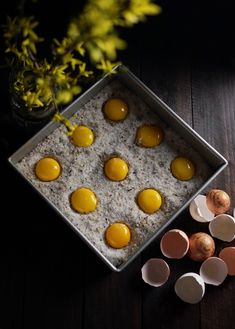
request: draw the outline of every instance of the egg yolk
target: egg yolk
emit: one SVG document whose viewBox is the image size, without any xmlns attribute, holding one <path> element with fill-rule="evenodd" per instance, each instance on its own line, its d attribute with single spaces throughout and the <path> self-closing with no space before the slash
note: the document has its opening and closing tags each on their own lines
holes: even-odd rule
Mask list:
<svg viewBox="0 0 235 329">
<path fill-rule="evenodd" d="M 162 198 L 160 194 L 157 190 L 153 189 L 146 189 L 138 193 L 137 200 L 138 205 L 142 211 L 143 210 L 146 213 L 151 214 L 155 212 L 161 207 L 162 203 Z"/>
<path fill-rule="evenodd" d="M 106 231 L 105 236 L 107 242 L 112 248 L 116 248 L 117 249 L 122 248 L 128 245 L 130 241 L 131 237 L 131 233 L 130 229 L 126 224 L 122 223 L 114 223 L 109 226 Z"/>
<path fill-rule="evenodd" d="M 125 179 L 128 173 L 128 166 L 126 162 L 123 159 L 114 157 L 110 159 L 105 163 L 104 170 L 106 177 L 113 181 L 121 181 Z"/>
<path fill-rule="evenodd" d="M 176 157 L 171 163 L 171 164 L 170 168 L 173 175 L 173 176 L 179 180 L 184 181 L 190 180 L 195 174 L 195 167 L 193 163 L 188 159 L 184 157 Z"/>
<path fill-rule="evenodd" d="M 113 98 L 111 99 L 110 99 L 104 104 L 103 111 L 106 118 L 113 121 L 121 121 L 125 119 L 128 113 L 128 107 L 126 103 L 122 100 L 118 98 Z"/>
<path fill-rule="evenodd" d="M 93 144 L 94 140 L 94 135 L 91 129 L 85 126 L 77 126 L 74 130 L 71 137 L 73 142 L 76 146 L 83 147 L 88 147 Z"/>
<path fill-rule="evenodd" d="M 136 143 L 141 146 L 148 147 L 146 148 L 154 147 L 158 145 L 162 142 L 164 135 L 164 133 L 161 127 L 156 125 L 141 125 L 137 130 L 136 139 Z"/>
<path fill-rule="evenodd" d="M 46 182 L 56 180 L 59 176 L 61 172 L 61 168 L 59 163 L 58 161 L 54 159 L 49 157 L 45 157 L 38 161 L 35 168 L 35 173 L 38 179 Z"/>
<path fill-rule="evenodd" d="M 97 206 L 97 199 L 95 194 L 94 193 L 94 192 L 87 188 L 79 188 L 73 192 L 71 196 L 71 205 L 73 209 L 79 213 L 84 214 L 86 214 L 95 211 L 95 210 Z"/>
</svg>

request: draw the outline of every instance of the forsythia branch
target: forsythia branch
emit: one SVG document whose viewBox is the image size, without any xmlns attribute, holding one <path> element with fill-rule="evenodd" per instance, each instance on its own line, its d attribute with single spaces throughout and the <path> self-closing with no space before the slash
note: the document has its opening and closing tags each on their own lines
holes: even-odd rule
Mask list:
<svg viewBox="0 0 235 329">
<path fill-rule="evenodd" d="M 62 40 L 54 39 L 52 49 L 53 59 L 50 63 L 46 59 L 42 60 L 37 57 L 37 47 L 43 40 L 36 32 L 38 23 L 32 16 L 28 17 L 16 17 L 12 19 L 8 17 L 4 30 L 4 35 L 7 55 L 11 55 L 17 71 L 14 84 L 14 88 L 24 102 L 26 107 L 30 111 L 36 108 L 45 108 L 54 104 L 65 104 L 70 103 L 75 95 L 79 94 L 82 90 L 82 83 L 86 80 L 91 79 L 95 74 L 95 70 L 100 70 L 104 73 L 113 72 L 118 51 L 126 48 L 126 42 L 118 36 L 118 27 L 131 27 L 135 24 L 144 20 L 147 15 L 155 15 L 161 13 L 161 8 L 150 0 L 87 0 L 86 4 L 83 10 L 77 18 L 73 18 L 69 23 L 66 35 Z"/>
</svg>

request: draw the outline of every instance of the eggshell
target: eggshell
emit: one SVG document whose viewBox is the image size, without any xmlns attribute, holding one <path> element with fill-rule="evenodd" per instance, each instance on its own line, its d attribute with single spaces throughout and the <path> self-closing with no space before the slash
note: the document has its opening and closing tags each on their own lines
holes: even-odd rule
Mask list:
<svg viewBox="0 0 235 329">
<path fill-rule="evenodd" d="M 170 269 L 168 265 L 163 259 L 157 258 L 152 258 L 147 261 L 144 265 L 141 270 L 142 274 L 142 279 L 148 284 L 155 287 L 159 287 L 163 285 L 167 281 L 170 274 Z"/>
<path fill-rule="evenodd" d="M 207 222 L 211 221 L 214 217 L 215 216 L 214 213 L 211 212 L 207 206 L 206 200 L 206 196 L 202 195 L 199 195 L 190 203 L 189 210 L 192 217 L 192 218 L 199 222 Z"/>
<path fill-rule="evenodd" d="M 232 276 L 234 276 L 235 274 L 235 247 L 227 247 L 223 249 L 222 249 L 219 255 L 219 256 L 226 264 L 228 268 L 228 274 Z"/>
<path fill-rule="evenodd" d="M 200 275 L 204 281 L 205 283 L 217 286 L 221 284 L 225 279 L 227 276 L 228 272 L 228 268 L 225 262 L 221 259 L 217 257 L 210 257 L 203 262 L 200 268 Z"/>
<path fill-rule="evenodd" d="M 199 222 L 206 222 L 205 218 L 202 215 L 195 201 L 195 199 L 190 203 L 189 210 L 190 214 L 193 219 Z"/>
<path fill-rule="evenodd" d="M 178 297 L 185 302 L 192 304 L 196 304 L 196 303 L 200 302 L 204 295 L 205 291 L 205 284 L 201 276 L 193 272 L 189 272 L 179 277 L 175 284 L 175 291 Z"/>
<path fill-rule="evenodd" d="M 169 257 L 167 258 L 179 259 L 185 256 L 188 250 L 189 246 L 189 240 L 186 234 L 181 230 L 177 229 L 173 229 L 165 233 L 162 238 L 160 244 L 160 248 L 164 256 Z"/>
<path fill-rule="evenodd" d="M 235 237 L 235 220 L 232 216 L 225 214 L 221 214 L 217 216 L 210 222 L 209 226 L 209 230 L 212 236 L 217 238 L 223 241 L 231 242 Z"/>
</svg>

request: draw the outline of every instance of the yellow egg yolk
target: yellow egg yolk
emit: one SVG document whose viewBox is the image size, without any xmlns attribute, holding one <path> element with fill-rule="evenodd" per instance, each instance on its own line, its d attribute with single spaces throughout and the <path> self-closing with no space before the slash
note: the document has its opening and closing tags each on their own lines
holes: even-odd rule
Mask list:
<svg viewBox="0 0 235 329">
<path fill-rule="evenodd" d="M 113 121 L 121 121 L 125 119 L 128 113 L 128 107 L 126 103 L 122 100 L 118 98 L 113 98 L 111 99 L 110 99 L 104 104 L 103 111 L 106 118 Z"/>
<path fill-rule="evenodd" d="M 110 159 L 105 163 L 104 170 L 106 177 L 113 181 L 121 181 L 125 179 L 128 173 L 128 166 L 126 162 L 123 159 L 114 157 Z"/>
<path fill-rule="evenodd" d="M 154 147 L 158 145 L 162 142 L 164 135 L 164 133 L 161 127 L 156 125 L 141 125 L 137 130 L 136 139 L 136 143 L 141 146 L 148 147 L 146 148 Z"/>
<path fill-rule="evenodd" d="M 171 164 L 170 168 L 173 175 L 173 176 L 179 180 L 184 181 L 190 180 L 195 174 L 195 167 L 193 163 L 188 159 L 184 157 L 176 157 L 171 163 Z"/>
<path fill-rule="evenodd" d="M 71 196 L 71 205 L 73 209 L 79 213 L 84 214 L 86 214 L 95 211 L 95 210 L 97 206 L 97 199 L 95 194 L 94 193 L 94 192 L 87 188 L 79 188 L 73 192 Z"/>
<path fill-rule="evenodd" d="M 106 240 L 109 245 L 110 246 L 117 249 L 122 248 L 128 245 L 130 241 L 131 237 L 131 233 L 130 229 L 126 224 L 122 223 L 113 223 L 115 224 L 111 224 L 107 229 L 105 235 Z"/>
<path fill-rule="evenodd" d="M 35 168 L 35 173 L 38 179 L 46 182 L 56 180 L 59 176 L 61 172 L 61 168 L 59 163 L 58 161 L 54 159 L 49 157 L 45 157 L 38 161 Z"/>
<path fill-rule="evenodd" d="M 91 129 L 85 126 L 77 126 L 74 130 L 71 137 L 73 142 L 76 146 L 83 147 L 89 147 L 94 141 L 94 135 Z"/>
<path fill-rule="evenodd" d="M 143 210 L 146 213 L 151 214 L 155 212 L 161 207 L 162 203 L 162 198 L 160 194 L 157 190 L 148 188 L 150 189 L 146 189 L 138 193 L 137 200 L 138 205 L 142 211 Z"/>
</svg>

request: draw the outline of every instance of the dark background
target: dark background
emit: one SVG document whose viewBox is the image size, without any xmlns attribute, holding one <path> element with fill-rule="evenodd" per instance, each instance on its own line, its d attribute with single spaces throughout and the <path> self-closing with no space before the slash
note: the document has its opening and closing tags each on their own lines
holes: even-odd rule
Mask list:
<svg viewBox="0 0 235 329">
<path fill-rule="evenodd" d="M 141 280 L 140 270 L 145 261 L 152 257 L 162 257 L 159 248 L 159 239 L 139 257 L 122 273 L 112 273 L 62 221 L 48 206 L 12 169 L 7 162 L 8 157 L 32 135 L 18 127 L 11 115 L 8 94 L 8 69 L 2 67 L 0 71 L 0 93 L 1 97 L 0 126 L 1 214 L 0 219 L 0 329 L 35 329 L 122 328 L 149 329 L 154 328 L 235 329 L 235 279 L 229 276 L 220 287 L 206 286 L 206 293 L 201 303 L 194 305 L 185 304 L 176 297 L 173 290 L 175 280 L 186 271 L 198 271 L 200 265 L 186 258 L 179 261 L 168 261 L 171 268 L 171 275 L 167 284 L 157 289 L 146 286 Z M 119 57 L 122 61 L 204 138 L 229 160 L 229 166 L 210 186 L 226 190 L 232 198 L 230 213 L 235 205 L 235 136 L 234 132 L 235 116 L 234 112 L 235 100 L 235 57 L 234 46 L 235 22 L 232 2 L 224 1 L 159 1 L 164 11 L 159 17 L 150 17 L 146 24 L 141 24 L 128 31 L 121 31 L 122 36 L 128 41 L 128 49 L 122 52 Z M 42 0 L 29 8 L 41 22 L 40 33 L 48 39 L 62 35 L 70 16 L 77 12 L 83 3 L 70 0 L 57 2 Z M 187 210 L 169 228 L 183 228 L 188 234 L 198 231 L 208 232 L 207 225 L 199 225 L 190 218 Z M 0 4 L 0 23 L 4 24 L 6 14 L 14 14 L 17 2 L 11 0 Z M 228 244 L 216 241 L 216 254 Z M 4 62 L 2 39 L 0 57 L 2 66 Z"/>
</svg>

